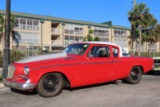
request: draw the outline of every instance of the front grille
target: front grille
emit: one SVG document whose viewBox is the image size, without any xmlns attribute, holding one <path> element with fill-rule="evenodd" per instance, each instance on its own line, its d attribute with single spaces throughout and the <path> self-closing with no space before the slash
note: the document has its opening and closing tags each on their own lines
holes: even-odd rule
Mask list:
<svg viewBox="0 0 160 107">
<path fill-rule="evenodd" d="M 154 59 L 154 63 L 160 63 L 160 60 L 158 59 Z"/>
<path fill-rule="evenodd" d="M 14 74 L 16 68 L 14 67 L 16 66 L 10 65 L 9 67 L 8 74 L 7 78 L 12 78 Z"/>
</svg>

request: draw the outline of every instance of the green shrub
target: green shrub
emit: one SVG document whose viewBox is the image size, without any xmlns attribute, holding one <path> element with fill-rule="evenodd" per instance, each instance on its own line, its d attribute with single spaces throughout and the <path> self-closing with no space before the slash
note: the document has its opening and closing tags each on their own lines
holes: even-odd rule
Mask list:
<svg viewBox="0 0 160 107">
<path fill-rule="evenodd" d="M 10 63 L 11 63 L 15 62 L 24 58 L 24 54 L 22 52 L 15 50 L 11 50 L 10 53 Z M 0 67 L 3 67 L 3 56 L 1 50 L 0 53 Z"/>
<path fill-rule="evenodd" d="M 160 56 L 160 52 L 141 52 L 141 56 L 148 57 L 155 57 Z M 131 52 L 128 53 L 131 55 L 133 55 L 138 56 L 138 52 L 136 51 L 135 53 Z"/>
<path fill-rule="evenodd" d="M 11 63 L 15 62 L 24 58 L 24 54 L 22 52 L 15 50 L 11 50 L 10 55 L 10 61 Z"/>
</svg>

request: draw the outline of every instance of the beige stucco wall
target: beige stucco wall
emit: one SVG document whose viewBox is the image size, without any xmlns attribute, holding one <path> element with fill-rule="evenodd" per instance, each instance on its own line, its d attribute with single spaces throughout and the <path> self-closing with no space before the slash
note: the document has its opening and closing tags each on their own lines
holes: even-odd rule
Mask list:
<svg viewBox="0 0 160 107">
<path fill-rule="evenodd" d="M 58 27 L 59 27 L 60 31 L 60 35 L 59 39 L 61 44 L 59 44 L 64 46 L 64 37 L 65 39 L 64 31 L 65 33 L 64 28 L 64 26 L 61 22 Z"/>
<path fill-rule="evenodd" d="M 109 42 L 114 42 L 114 29 L 112 28 L 108 28 L 109 30 Z"/>
<path fill-rule="evenodd" d="M 42 24 L 42 36 L 43 38 L 42 39 L 43 46 L 51 46 L 51 21 L 44 21 L 44 23 Z M 40 27 L 40 35 L 41 35 L 41 27 Z M 41 23 L 40 26 L 41 26 Z M 40 37 L 41 37 L 41 36 Z M 41 39 L 40 40 L 41 40 Z M 40 41 L 41 42 L 41 41 Z M 41 43 L 40 44 L 41 44 Z"/>
<path fill-rule="evenodd" d="M 87 36 L 89 29 L 87 25 L 84 25 L 83 30 L 84 28 L 83 35 L 84 37 Z"/>
</svg>

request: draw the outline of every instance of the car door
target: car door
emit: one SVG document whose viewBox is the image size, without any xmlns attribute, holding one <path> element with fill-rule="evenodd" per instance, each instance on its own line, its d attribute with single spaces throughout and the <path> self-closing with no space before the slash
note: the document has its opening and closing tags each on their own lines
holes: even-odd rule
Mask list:
<svg viewBox="0 0 160 107">
<path fill-rule="evenodd" d="M 113 56 L 114 65 L 115 73 L 115 79 L 121 79 L 125 77 L 129 74 L 130 68 L 130 64 L 129 66 L 130 63 L 127 59 L 127 57 L 121 57 L 123 56 L 120 57 L 119 53 L 120 55 L 120 49 L 118 47 L 114 46 L 112 46 L 111 49 L 112 53 L 111 51 L 112 54 L 110 55 Z"/>
<path fill-rule="evenodd" d="M 114 79 L 114 64 L 113 59 L 110 55 L 110 47 L 105 45 L 95 45 L 97 46 L 93 46 L 88 53 L 86 58 L 84 58 L 83 63 L 83 70 L 82 72 L 84 73 L 83 77 L 83 81 L 84 80 L 86 85 L 91 84 L 100 83 L 110 81 Z"/>
</svg>

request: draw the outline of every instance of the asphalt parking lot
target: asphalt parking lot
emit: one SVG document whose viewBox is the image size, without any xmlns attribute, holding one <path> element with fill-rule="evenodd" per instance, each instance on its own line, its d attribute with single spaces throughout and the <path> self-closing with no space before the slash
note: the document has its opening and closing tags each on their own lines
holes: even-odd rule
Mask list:
<svg viewBox="0 0 160 107">
<path fill-rule="evenodd" d="M 4 88 L 0 89 L 0 107 L 52 107 L 160 107 L 160 77 L 159 73 L 154 75 L 143 75 L 142 80 L 139 84 L 133 85 L 122 83 L 120 80 L 115 82 L 89 87 L 80 88 L 71 90 L 67 89 L 63 90 L 63 92 L 59 95 L 55 97 L 49 98 L 44 98 L 35 93 L 29 93 L 11 92 L 9 88 Z"/>
</svg>

